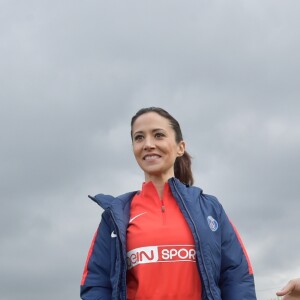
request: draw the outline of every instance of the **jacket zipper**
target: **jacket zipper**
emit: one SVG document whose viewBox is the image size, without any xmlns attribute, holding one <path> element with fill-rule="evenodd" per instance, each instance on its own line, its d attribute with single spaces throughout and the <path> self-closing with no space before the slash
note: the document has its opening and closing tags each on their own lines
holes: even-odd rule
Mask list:
<svg viewBox="0 0 300 300">
<path fill-rule="evenodd" d="M 120 279 L 122 275 L 122 268 L 123 252 L 121 238 L 120 238 L 118 226 L 116 224 L 115 218 L 113 212 L 110 210 L 111 215 L 116 232 L 114 233 L 118 236 L 116 238 L 118 239 L 120 246 L 120 268 L 119 273 L 117 277 L 117 281 L 115 287 L 116 293 L 116 295 L 119 299 L 119 292 L 120 288 L 119 287 Z M 126 268 L 126 264 L 124 267 Z M 126 291 L 125 292 L 126 294 Z M 126 300 L 126 297 L 125 298 Z"/>
<path fill-rule="evenodd" d="M 182 197 L 177 188 L 176 183 L 174 179 L 172 179 L 173 184 L 176 191 L 179 196 L 180 200 L 182 203 L 193 225 L 195 230 L 195 235 L 196 235 L 199 242 L 199 249 L 201 256 L 202 261 L 206 275 L 208 280 L 209 288 L 210 294 L 211 292 L 212 299 L 214 299 L 213 294 L 211 290 L 211 286 L 210 281 L 208 274 L 208 273 L 204 260 L 203 254 L 200 243 L 200 238 L 197 231 L 195 223 L 191 216 L 187 207 Z"/>
</svg>

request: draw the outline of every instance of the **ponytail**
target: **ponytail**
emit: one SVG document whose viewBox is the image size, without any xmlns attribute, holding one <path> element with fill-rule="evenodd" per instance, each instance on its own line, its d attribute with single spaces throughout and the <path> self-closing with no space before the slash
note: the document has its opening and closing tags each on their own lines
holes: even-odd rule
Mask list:
<svg viewBox="0 0 300 300">
<path fill-rule="evenodd" d="M 175 177 L 181 181 L 182 182 L 189 185 L 193 185 L 194 181 L 192 172 L 191 167 L 191 156 L 185 151 L 182 157 L 177 157 L 177 158 L 174 165 L 174 169 Z"/>
</svg>

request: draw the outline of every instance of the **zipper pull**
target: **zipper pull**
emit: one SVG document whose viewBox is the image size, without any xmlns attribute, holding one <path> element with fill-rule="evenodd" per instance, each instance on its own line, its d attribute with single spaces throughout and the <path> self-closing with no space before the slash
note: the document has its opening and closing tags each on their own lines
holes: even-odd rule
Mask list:
<svg viewBox="0 0 300 300">
<path fill-rule="evenodd" d="M 165 200 L 161 199 L 161 205 L 162 203 L 161 209 L 163 213 L 164 213 L 166 209 L 165 208 L 164 201 Z"/>
</svg>

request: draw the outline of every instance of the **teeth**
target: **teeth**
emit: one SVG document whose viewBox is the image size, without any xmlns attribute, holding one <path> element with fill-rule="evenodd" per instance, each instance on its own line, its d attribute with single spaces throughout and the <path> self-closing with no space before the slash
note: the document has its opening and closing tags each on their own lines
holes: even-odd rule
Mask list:
<svg viewBox="0 0 300 300">
<path fill-rule="evenodd" d="M 157 155 L 152 155 L 150 156 L 146 156 L 145 159 L 146 160 L 154 159 L 160 157 Z"/>
</svg>

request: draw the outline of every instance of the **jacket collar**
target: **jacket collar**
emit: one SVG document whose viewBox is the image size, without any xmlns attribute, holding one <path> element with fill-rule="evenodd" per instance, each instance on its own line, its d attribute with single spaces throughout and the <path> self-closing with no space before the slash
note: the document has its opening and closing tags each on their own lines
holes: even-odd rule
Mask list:
<svg viewBox="0 0 300 300">
<path fill-rule="evenodd" d="M 138 191 L 132 191 L 134 192 L 129 192 L 116 197 L 110 195 L 102 194 L 98 194 L 95 196 L 87 196 L 91 199 L 104 209 L 104 210 L 109 209 L 113 211 L 121 209 L 121 210 L 131 201 L 134 196 Z M 178 190 L 186 201 L 196 198 L 203 192 L 201 188 L 195 187 L 191 187 L 179 181 L 177 178 L 173 177 L 168 180 L 169 185 L 171 189 L 173 196 Z"/>
</svg>

